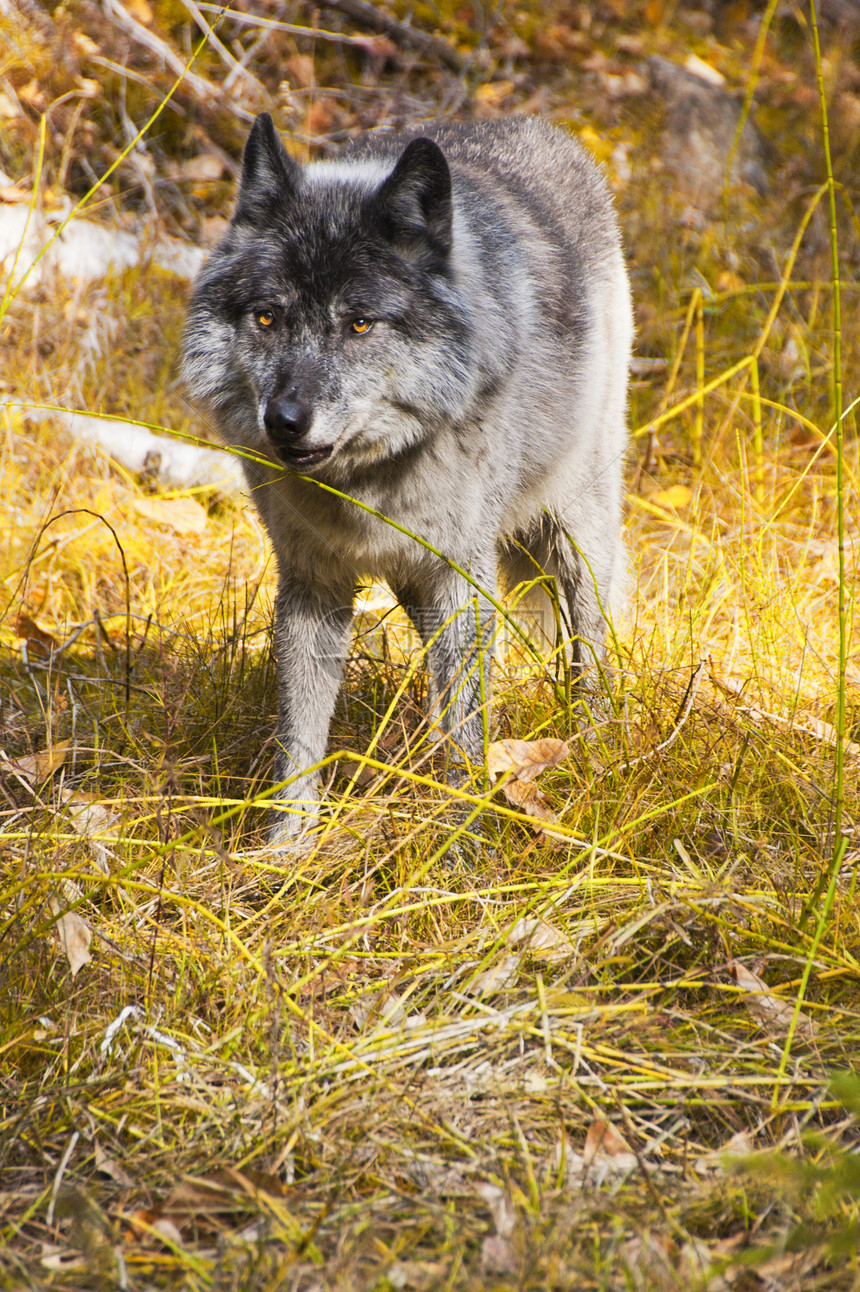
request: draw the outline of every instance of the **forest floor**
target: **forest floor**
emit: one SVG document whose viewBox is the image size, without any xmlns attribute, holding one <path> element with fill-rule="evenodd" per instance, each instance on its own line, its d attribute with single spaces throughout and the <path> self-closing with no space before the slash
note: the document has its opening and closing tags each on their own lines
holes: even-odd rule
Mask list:
<svg viewBox="0 0 860 1292">
<path fill-rule="evenodd" d="M 819 60 L 807 6 L 623 0 L 490 6 L 253 0 L 225 15 L 175 86 L 215 9 L 186 0 L 0 1 L 0 526 L 0 1287 L 64 1289 L 492 1289 L 803 1290 L 860 1288 L 858 794 L 860 659 L 853 631 L 859 460 L 854 402 L 860 347 L 860 227 L 854 207 L 860 140 L 860 10 L 849 0 L 823 6 Z M 249 497 L 223 486 L 168 487 L 153 459 L 142 473 L 86 443 L 68 409 L 210 440 L 177 381 L 189 266 L 224 230 L 249 121 L 269 109 L 297 158 L 328 156 L 362 128 L 535 112 L 570 128 L 605 166 L 618 202 L 637 313 L 627 511 L 631 599 L 611 645 L 613 715 L 585 741 L 546 672 L 503 652 L 493 683 L 497 737 L 567 740 L 568 754 L 539 778 L 545 828 L 496 792 L 486 813 L 493 843 L 471 867 L 450 864 L 451 800 L 426 737 L 426 671 L 381 589 L 368 589 L 332 734 L 327 817 L 315 848 L 283 870 L 264 842 L 265 798 L 273 761 L 272 555 Z M 22 282 L 34 254 L 100 179 L 70 228 Z"/>
</svg>

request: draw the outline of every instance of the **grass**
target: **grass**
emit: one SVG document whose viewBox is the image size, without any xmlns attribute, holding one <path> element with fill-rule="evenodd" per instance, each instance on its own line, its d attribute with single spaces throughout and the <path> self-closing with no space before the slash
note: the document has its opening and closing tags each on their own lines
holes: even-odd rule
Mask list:
<svg viewBox="0 0 860 1292">
<path fill-rule="evenodd" d="M 12 1288 L 749 1289 L 857 1287 L 856 1078 L 858 1040 L 857 745 L 846 741 L 840 791 L 836 755 L 840 731 L 855 739 L 860 678 L 853 639 L 854 548 L 839 541 L 839 508 L 850 517 L 860 463 L 853 433 L 836 443 L 829 239 L 790 259 L 785 292 L 762 288 L 741 233 L 710 228 L 683 244 L 664 237 L 660 175 L 619 198 L 631 245 L 643 350 L 666 355 L 670 378 L 635 384 L 628 527 L 632 594 L 612 652 L 614 716 L 584 741 L 544 675 L 512 656 L 495 670 L 495 723 L 499 736 L 570 738 L 570 757 L 539 782 L 559 821 L 549 837 L 496 793 L 488 815 L 493 844 L 470 869 L 446 860 L 452 806 L 424 727 L 426 676 L 397 619 L 375 595 L 363 612 L 327 760 L 332 826 L 311 853 L 281 870 L 262 840 L 276 704 L 270 633 L 274 570 L 258 519 L 247 502 L 200 492 L 197 523 L 147 509 L 151 487 L 8 407 L 0 441 L 2 987 L 0 993 L 0 1284 Z M 58 284 L 14 296 L 4 320 L 8 389 L 20 399 L 125 413 L 187 432 L 201 430 L 171 384 L 183 287 L 136 269 L 77 293 Z M 765 211 L 784 267 L 809 199 Z M 746 279 L 687 289 L 691 268 L 706 276 L 730 245 Z M 843 373 L 856 347 L 857 302 L 845 283 Z M 806 359 L 802 376 L 779 361 L 789 336 Z M 838 224 L 842 260 L 856 254 L 851 221 Z"/>
</svg>

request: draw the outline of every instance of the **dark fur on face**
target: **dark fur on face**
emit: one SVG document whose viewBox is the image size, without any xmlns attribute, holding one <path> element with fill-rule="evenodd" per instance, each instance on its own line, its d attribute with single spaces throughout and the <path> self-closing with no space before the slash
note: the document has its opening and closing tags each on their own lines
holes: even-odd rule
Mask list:
<svg viewBox="0 0 860 1292">
<path fill-rule="evenodd" d="M 185 355 L 185 374 L 195 394 L 242 443 L 295 464 L 320 451 L 331 450 L 329 473 L 340 479 L 369 456 L 374 463 L 403 451 L 420 428 L 460 417 L 474 387 L 468 303 L 454 284 L 450 257 L 452 234 L 451 176 L 442 151 L 427 138 L 409 144 L 389 177 L 374 184 L 372 169 L 365 182 L 316 183 L 307 179 L 276 137 L 270 117 L 259 117 L 246 146 L 239 202 L 230 230 L 197 283 L 189 316 Z M 301 413 L 273 432 L 265 411 L 273 401 Z M 388 404 L 387 434 L 355 414 L 365 401 L 378 420 L 380 404 Z M 213 363 L 212 333 L 231 336 L 220 363 Z M 359 319 L 370 323 L 366 334 L 355 331 Z"/>
</svg>

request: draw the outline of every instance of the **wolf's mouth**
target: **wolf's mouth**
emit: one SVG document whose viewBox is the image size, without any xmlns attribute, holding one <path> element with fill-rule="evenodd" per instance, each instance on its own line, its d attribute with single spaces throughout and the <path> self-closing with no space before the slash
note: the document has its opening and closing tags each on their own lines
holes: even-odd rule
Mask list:
<svg viewBox="0 0 860 1292">
<path fill-rule="evenodd" d="M 282 460 L 289 466 L 296 469 L 301 469 L 315 465 L 325 461 L 332 455 L 334 445 L 319 449 L 305 452 L 287 449 L 285 446 L 279 445 L 277 451 Z"/>
</svg>

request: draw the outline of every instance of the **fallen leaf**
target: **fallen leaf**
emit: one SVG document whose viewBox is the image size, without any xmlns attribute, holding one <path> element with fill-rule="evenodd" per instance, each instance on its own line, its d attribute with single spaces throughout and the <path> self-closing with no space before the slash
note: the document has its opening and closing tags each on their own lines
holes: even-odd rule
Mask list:
<svg viewBox="0 0 860 1292">
<path fill-rule="evenodd" d="M 478 86 L 474 93 L 474 100 L 479 103 L 496 106 L 509 97 L 515 87 L 511 80 L 501 80 L 494 82 L 486 82 Z"/>
<path fill-rule="evenodd" d="M 17 120 L 23 115 L 19 106 L 9 96 L 4 93 L 0 92 L 0 118 L 7 121 Z"/>
<path fill-rule="evenodd" d="M 352 38 L 353 47 L 359 48 L 372 58 L 381 60 L 396 59 L 399 51 L 397 45 L 389 38 L 383 35 L 369 35 L 357 35 Z"/>
<path fill-rule="evenodd" d="M 109 810 L 98 801 L 98 796 L 81 791 L 65 791 L 61 797 L 68 810 L 72 826 L 79 835 L 90 837 L 95 833 L 109 828 L 119 820 L 118 814 Z"/>
<path fill-rule="evenodd" d="M 32 618 L 24 611 L 20 611 L 17 615 L 15 629 L 18 638 L 27 641 L 30 648 L 37 647 L 41 654 L 49 655 L 61 645 L 56 638 L 38 626 Z"/>
<path fill-rule="evenodd" d="M 109 873 L 108 855 L 105 846 L 97 836 L 102 832 L 111 829 L 119 820 L 119 814 L 104 807 L 98 800 L 98 796 L 84 791 L 65 788 L 61 792 L 60 797 L 67 810 L 70 822 L 76 833 L 87 839 L 94 859 L 99 869 L 105 874 Z"/>
<path fill-rule="evenodd" d="M 726 1142 L 719 1151 L 720 1155 L 747 1156 L 755 1151 L 752 1135 L 747 1131 L 741 1130 L 732 1135 Z"/>
<path fill-rule="evenodd" d="M 717 291 L 726 293 L 737 292 L 743 289 L 744 285 L 744 280 L 736 272 L 729 270 L 724 270 L 719 275 L 716 282 Z"/>
<path fill-rule="evenodd" d="M 644 95 L 648 89 L 648 80 L 632 69 L 625 69 L 619 73 L 611 73 L 600 70 L 597 74 L 602 87 L 610 97 L 614 99 Z"/>
<path fill-rule="evenodd" d="M 506 954 L 501 957 L 497 963 L 478 975 L 466 990 L 472 995 L 484 996 L 495 994 L 512 985 L 516 978 L 520 968 L 522 956 L 518 954 Z"/>
<path fill-rule="evenodd" d="M 651 497 L 650 501 L 656 505 L 676 510 L 686 507 L 691 501 L 694 493 L 685 485 L 674 485 L 665 490 L 660 490 Z"/>
<path fill-rule="evenodd" d="M 243 1172 L 231 1167 L 226 1167 L 201 1177 L 185 1175 L 173 1189 L 167 1199 L 151 1213 L 150 1225 L 165 1237 L 164 1223 L 172 1224 L 178 1234 L 178 1227 L 192 1220 L 196 1226 L 207 1225 L 216 1230 L 220 1229 L 225 1218 L 240 1216 L 256 1209 L 260 1195 L 281 1199 L 286 1196 L 286 1190 L 278 1178 L 268 1173 L 251 1169 Z"/>
<path fill-rule="evenodd" d="M 112 1158 L 105 1151 L 97 1140 L 95 1146 L 95 1163 L 97 1171 L 113 1180 L 123 1188 L 133 1188 L 133 1181 L 126 1171 Z"/>
<path fill-rule="evenodd" d="M 584 49 L 588 44 L 588 39 L 585 33 L 573 29 L 565 24 L 555 23 L 539 27 L 535 37 L 535 49 L 545 58 L 553 61 L 568 62 L 572 51 Z"/>
<path fill-rule="evenodd" d="M 602 1119 L 595 1119 L 588 1128 L 583 1154 L 585 1166 L 602 1165 L 618 1172 L 633 1170 L 637 1165 L 637 1158 L 620 1132 L 610 1123 Z"/>
<path fill-rule="evenodd" d="M 76 976 L 80 969 L 92 960 L 89 950 L 93 935 L 90 927 L 85 920 L 74 911 L 67 911 L 61 914 L 59 902 L 53 896 L 50 901 L 50 908 L 53 914 L 59 915 L 54 927 L 57 941 L 61 950 L 66 956 L 69 962 L 72 978 Z"/>
<path fill-rule="evenodd" d="M 676 1245 L 670 1235 L 647 1231 L 626 1241 L 623 1247 L 625 1264 L 630 1271 L 635 1271 L 633 1286 L 638 1289 L 648 1288 L 651 1292 L 667 1292 L 680 1286 L 675 1277 L 675 1260 L 677 1253 Z"/>
<path fill-rule="evenodd" d="M 224 235 L 229 227 L 229 221 L 221 215 L 205 216 L 202 222 L 202 241 L 207 246 L 215 245 Z"/>
<path fill-rule="evenodd" d="M 151 1237 L 151 1231 L 153 1223 L 157 1216 L 155 1211 L 148 1209 L 138 1209 L 121 1217 L 122 1223 L 126 1225 L 135 1239 L 142 1242 Z"/>
<path fill-rule="evenodd" d="M 528 815 L 542 821 L 549 823 L 556 823 L 559 819 L 556 813 L 549 807 L 548 802 L 538 787 L 531 781 L 513 779 L 505 783 L 502 788 L 505 796 L 512 805 L 519 808 Z"/>
<path fill-rule="evenodd" d="M 28 755 L 16 760 L 10 760 L 8 766 L 35 787 L 40 785 L 62 766 L 65 761 L 71 741 L 67 740 L 53 743 L 49 749 L 41 751 L 33 755 Z"/>
<path fill-rule="evenodd" d="M 167 1199 L 159 1209 L 162 1214 L 168 1214 L 176 1218 L 227 1215 L 234 1213 L 237 1209 L 236 1189 L 220 1178 L 202 1177 L 186 1177 L 174 1187 Z"/>
<path fill-rule="evenodd" d="M 165 499 L 140 497 L 133 500 L 134 509 L 141 515 L 154 522 L 171 526 L 177 533 L 190 534 L 203 532 L 209 518 L 204 507 L 193 499 Z"/>
<path fill-rule="evenodd" d="M 738 961 L 732 961 L 729 966 L 731 972 L 739 988 L 745 993 L 744 1000 L 751 1010 L 759 1016 L 764 1023 L 781 1032 L 787 1031 L 791 1024 L 795 1009 L 794 1004 L 776 996 L 761 978 Z M 815 1034 L 815 1026 L 808 1015 L 799 1011 L 794 1035 L 810 1040 Z"/>
<path fill-rule="evenodd" d="M 518 946 L 524 944 L 529 953 L 539 955 L 551 962 L 557 961 L 574 955 L 575 949 L 569 938 L 547 921 L 539 918 L 521 918 L 512 926 L 505 939 L 506 943 L 511 946 Z"/>
<path fill-rule="evenodd" d="M 543 771 L 560 763 L 568 756 L 569 748 L 566 742 L 553 738 L 544 738 L 536 741 L 526 741 L 515 739 L 506 739 L 489 744 L 487 755 L 487 771 L 494 779 L 505 772 L 512 772 L 517 780 L 525 782 L 532 781 Z"/>
</svg>

